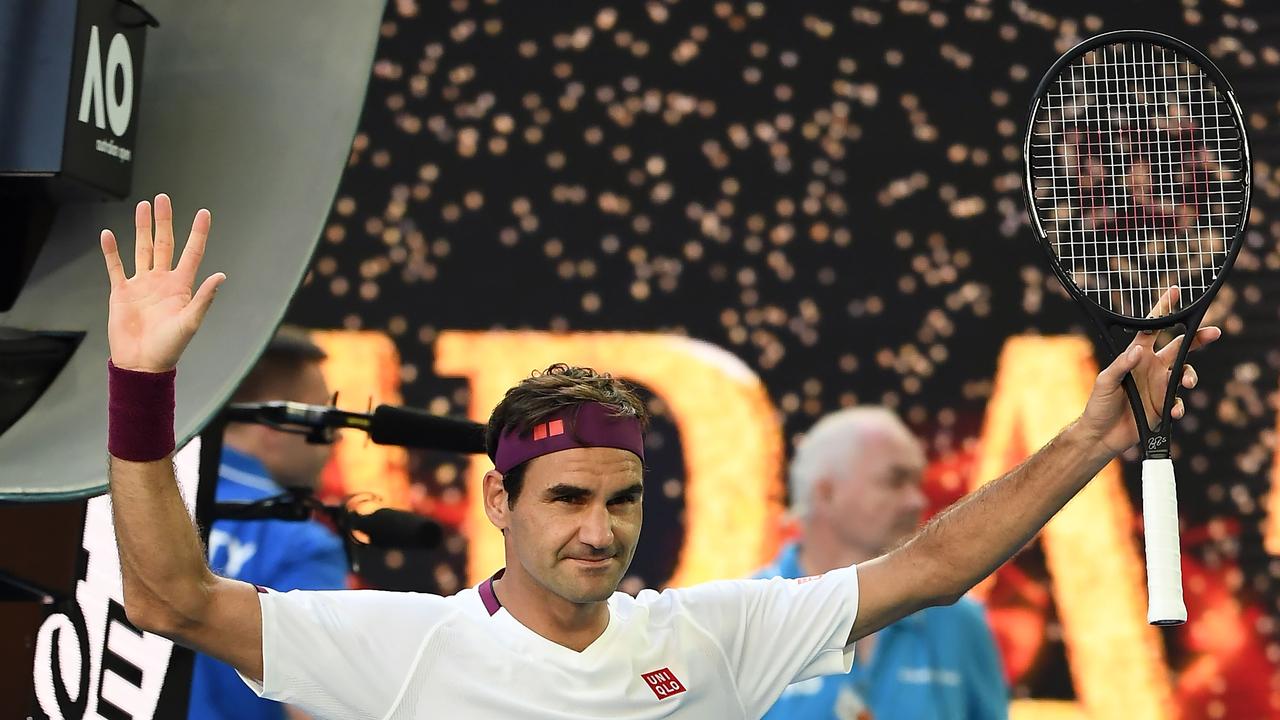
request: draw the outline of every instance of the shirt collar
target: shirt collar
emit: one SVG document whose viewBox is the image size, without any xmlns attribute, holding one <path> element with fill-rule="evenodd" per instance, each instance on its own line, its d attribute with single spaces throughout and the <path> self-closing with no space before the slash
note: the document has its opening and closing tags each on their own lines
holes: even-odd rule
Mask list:
<svg viewBox="0 0 1280 720">
<path fill-rule="evenodd" d="M 220 461 L 219 475 L 224 479 L 277 493 L 284 492 L 283 488 L 271 478 L 267 470 L 260 460 L 252 456 L 224 445 Z"/>
<path fill-rule="evenodd" d="M 505 571 L 505 568 L 501 568 L 493 575 L 479 585 L 477 589 L 479 596 L 489 616 L 495 615 L 502 607 L 501 603 L 496 596 L 496 593 L 493 586 L 494 581 L 501 578 Z"/>
</svg>

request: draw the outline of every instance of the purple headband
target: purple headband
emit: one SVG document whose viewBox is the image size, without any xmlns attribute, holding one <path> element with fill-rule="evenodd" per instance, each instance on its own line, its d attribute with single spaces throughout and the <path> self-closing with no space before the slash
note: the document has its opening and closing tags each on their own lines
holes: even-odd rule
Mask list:
<svg viewBox="0 0 1280 720">
<path fill-rule="evenodd" d="M 513 428 L 504 431 L 500 436 L 495 454 L 495 469 L 504 475 L 513 468 L 534 458 L 567 449 L 583 447 L 608 447 L 630 451 L 644 461 L 643 436 L 640 421 L 634 416 L 615 416 L 610 408 L 596 403 L 587 403 L 565 412 L 559 416 L 537 424 L 528 433 L 519 433 Z"/>
</svg>

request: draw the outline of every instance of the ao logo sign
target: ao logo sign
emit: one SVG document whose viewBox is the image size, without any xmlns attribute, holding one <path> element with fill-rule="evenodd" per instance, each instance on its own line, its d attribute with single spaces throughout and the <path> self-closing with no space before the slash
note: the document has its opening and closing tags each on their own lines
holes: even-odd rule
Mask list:
<svg viewBox="0 0 1280 720">
<path fill-rule="evenodd" d="M 132 53 L 126 37 L 121 33 L 115 33 L 108 48 L 104 67 L 101 51 L 98 25 L 91 27 L 78 120 L 88 124 L 91 112 L 93 125 L 103 130 L 108 123 L 112 132 L 117 137 L 123 136 L 129 127 L 133 105 L 134 81 Z M 122 77 L 121 90 L 117 97 L 115 77 L 118 70 Z"/>
</svg>

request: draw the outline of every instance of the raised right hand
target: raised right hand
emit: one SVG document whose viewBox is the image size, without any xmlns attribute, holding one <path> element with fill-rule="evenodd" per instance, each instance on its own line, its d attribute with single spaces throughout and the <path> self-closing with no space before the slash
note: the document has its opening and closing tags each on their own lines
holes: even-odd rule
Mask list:
<svg viewBox="0 0 1280 720">
<path fill-rule="evenodd" d="M 1158 334 L 1138 332 L 1124 352 L 1099 374 L 1078 425 L 1090 437 L 1113 455 L 1119 454 L 1137 442 L 1139 437 L 1135 420 L 1122 383 L 1126 374 L 1132 375 L 1144 407 L 1146 426 L 1152 427 L 1160 423 L 1172 366 L 1186 337 L 1180 336 L 1158 350 L 1154 347 Z M 1179 296 L 1179 290 L 1175 285 L 1164 292 L 1149 317 L 1160 317 L 1175 307 Z M 1217 340 L 1223 335 L 1221 329 L 1214 326 L 1198 328 L 1189 350 L 1196 350 Z M 1185 364 L 1179 383 L 1183 388 L 1194 389 L 1199 379 L 1192 364 Z M 1170 421 L 1176 421 L 1186 413 L 1182 398 L 1176 398 L 1170 410 Z"/>
<path fill-rule="evenodd" d="M 193 296 L 192 287 L 204 250 L 211 223 L 210 211 L 202 209 L 196 213 L 188 240 L 176 268 L 171 269 L 174 247 L 171 201 L 167 195 L 161 194 L 155 197 L 155 231 L 153 244 L 151 204 L 146 201 L 138 203 L 135 214 L 135 276 L 126 277 L 114 234 L 105 228 L 101 234 L 101 245 L 110 281 L 108 336 L 111 359 L 117 367 L 148 372 L 164 372 L 173 368 L 198 328 L 210 306 L 217 288 L 227 277 L 219 271 L 205 279 Z"/>
</svg>

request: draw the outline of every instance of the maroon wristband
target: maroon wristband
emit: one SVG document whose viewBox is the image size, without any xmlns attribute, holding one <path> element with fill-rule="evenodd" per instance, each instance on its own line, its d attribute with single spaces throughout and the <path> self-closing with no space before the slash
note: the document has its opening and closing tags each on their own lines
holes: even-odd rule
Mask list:
<svg viewBox="0 0 1280 720">
<path fill-rule="evenodd" d="M 176 369 L 158 373 L 119 369 L 109 359 L 108 364 L 108 450 L 111 455 L 122 460 L 141 462 L 161 460 L 172 454 L 175 448 L 174 426 Z"/>
</svg>

